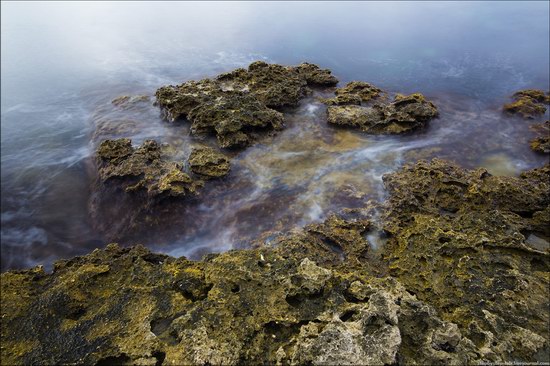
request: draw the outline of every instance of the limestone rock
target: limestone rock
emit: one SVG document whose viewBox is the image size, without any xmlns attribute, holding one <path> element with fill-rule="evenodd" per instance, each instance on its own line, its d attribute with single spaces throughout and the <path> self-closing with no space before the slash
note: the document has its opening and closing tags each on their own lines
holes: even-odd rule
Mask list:
<svg viewBox="0 0 550 366">
<path fill-rule="evenodd" d="M 386 104 L 375 104 L 369 107 L 358 105 L 329 106 L 327 109 L 327 123 L 339 126 L 357 128 L 365 132 L 375 134 L 399 134 L 415 130 L 424 127 L 428 121 L 434 118 L 438 115 L 437 109 L 433 103 L 426 100 L 423 95 L 418 93 L 405 96 L 401 95 L 397 95 L 392 103 Z"/>
<path fill-rule="evenodd" d="M 407 362 L 414 361 L 417 356 L 431 353 L 432 341 L 456 344 L 456 349 L 441 351 L 451 359 L 467 362 L 471 356 L 458 345 L 466 343 L 462 337 L 446 330 L 455 328 L 439 319 L 431 307 L 419 301 L 391 278 L 374 278 L 341 267 L 323 268 L 303 256 L 292 256 L 283 248 L 228 252 L 200 262 L 194 262 L 152 253 L 140 246 L 125 249 L 110 244 L 105 250 L 97 250 L 86 256 L 58 262 L 53 273 L 47 274 L 40 270 L 2 273 L 2 364 L 65 363 L 102 364 L 214 364 L 271 363 L 278 359 L 280 363 L 347 364 L 390 364 L 399 358 Z M 373 293 L 362 301 L 347 302 L 345 295 L 350 278 L 369 286 Z M 294 287 L 294 296 L 289 298 L 288 276 L 294 273 L 321 287 L 312 292 L 310 286 Z M 420 338 L 419 333 L 431 340 L 419 346 L 410 344 L 410 340 Z M 427 323 L 423 328 L 415 326 L 420 320 Z M 426 357 L 418 360 L 430 362 L 437 359 Z"/>
<path fill-rule="evenodd" d="M 273 109 L 296 105 L 303 97 L 310 93 L 309 86 L 334 86 L 338 81 L 329 70 L 321 69 L 314 64 L 304 63 L 295 67 L 290 67 L 258 61 L 249 65 L 248 69 L 238 69 L 220 75 L 215 78 L 187 82 L 177 86 L 170 85 L 159 88 L 156 93 L 156 102 L 163 110 L 167 119 L 171 121 L 182 118 L 186 118 L 191 121 L 191 133 L 195 135 L 215 134 L 221 148 L 243 147 L 252 143 L 262 134 L 283 128 L 283 115 Z"/>
<path fill-rule="evenodd" d="M 543 123 L 532 126 L 532 129 L 539 135 L 530 141 L 530 147 L 535 151 L 541 153 L 550 154 L 550 121 L 548 120 Z"/>
<path fill-rule="evenodd" d="M 161 158 L 161 147 L 155 140 L 147 140 L 140 146 L 134 149 L 130 139 L 118 139 L 116 140 L 104 140 L 98 147 L 97 154 L 99 177 L 103 183 L 114 182 L 127 192 L 144 190 L 151 196 L 163 195 L 178 196 L 184 196 L 190 194 L 195 194 L 202 183 L 193 181 L 184 171 L 181 163 L 166 161 Z"/>
<path fill-rule="evenodd" d="M 199 147 L 193 149 L 189 157 L 189 165 L 192 172 L 206 178 L 217 178 L 222 177 L 228 174 L 230 170 L 230 163 L 228 158 L 224 155 L 209 147 Z"/>
<path fill-rule="evenodd" d="M 192 122 L 191 127 L 191 133 L 196 135 L 209 134 L 216 134 L 219 146 L 223 148 L 229 148 L 249 145 L 254 140 L 254 134 L 248 131 L 252 129 L 259 130 L 280 130 L 283 126 L 283 118 L 282 114 L 267 107 L 251 95 L 232 91 L 223 93 L 225 94 L 215 100 L 202 103 L 189 112 L 188 117 Z"/>
<path fill-rule="evenodd" d="M 305 79 L 308 85 L 315 86 L 333 86 L 338 83 L 338 79 L 332 75 L 330 70 L 326 69 L 322 69 L 318 66 L 314 64 L 305 62 L 295 67 L 294 66 L 294 70 Z"/>
<path fill-rule="evenodd" d="M 357 81 L 353 81 L 344 86 L 346 87 L 336 89 L 334 98 L 323 99 L 323 102 L 328 105 L 361 105 L 361 103 L 370 101 L 379 97 L 383 91 L 375 86 L 366 82 Z"/>
<path fill-rule="evenodd" d="M 445 161 L 435 159 L 430 162 L 422 161 L 414 165 L 407 165 L 400 171 L 383 177 L 390 196 L 384 218 L 384 228 L 391 238 L 384 248 L 385 256 L 390 262 L 390 274 L 402 282 L 407 289 L 437 309 L 443 318 L 456 324 L 464 336 L 474 342 L 479 349 L 492 349 L 480 353 L 490 362 L 504 362 L 507 358 L 504 349 L 508 349 L 518 358 L 534 358 L 536 353 L 548 352 L 548 297 L 550 261 L 550 251 L 533 247 L 527 239 L 532 235 L 548 239 L 550 232 L 550 185 L 547 174 L 548 167 L 527 173 L 519 177 L 493 177 L 483 169 L 467 171 Z M 446 346 L 435 346 L 439 349 L 452 346 L 456 337 L 451 334 Z M 518 347 L 520 333 L 526 346 Z"/>
<path fill-rule="evenodd" d="M 442 364 L 457 365 L 486 363 L 549 362 L 549 320 L 550 251 L 530 246 L 528 237 L 535 234 L 541 241 L 550 236 L 550 166 L 528 171 L 517 177 L 495 177 L 483 169 L 467 170 L 438 159 L 411 164 L 383 178 L 390 198 L 380 207 L 379 224 L 389 238 L 376 262 L 370 250 L 357 257 L 355 249 L 367 245 L 363 237 L 372 230 L 368 222 L 345 220 L 337 215 L 301 231 L 277 237 L 273 246 L 208 255 L 200 262 L 153 253 L 141 246 L 122 248 L 113 244 L 84 256 L 57 262 L 51 274 L 38 267 L 23 271 L 9 271 L 1 274 L 1 364 L 256 364 Z M 103 146 L 104 160 L 122 163 L 137 153 L 125 140 L 111 146 Z M 155 157 L 154 146 L 148 143 L 141 154 Z"/>
<path fill-rule="evenodd" d="M 533 119 L 544 114 L 546 112 L 548 104 L 550 104 L 550 97 L 549 92 L 545 93 L 541 90 L 529 89 L 516 92 L 513 96 L 514 102 L 504 105 L 503 110 L 509 114 L 517 114 L 526 119 Z"/>
<path fill-rule="evenodd" d="M 369 245 L 367 241 L 364 237 L 370 225 L 369 221 L 353 221 L 345 220 L 335 215 L 331 215 L 327 220 L 320 224 L 312 224 L 307 227 L 308 232 L 318 236 L 323 240 L 338 247 L 346 256 L 349 261 L 352 258 L 365 258 L 366 252 L 368 251 Z"/>
</svg>

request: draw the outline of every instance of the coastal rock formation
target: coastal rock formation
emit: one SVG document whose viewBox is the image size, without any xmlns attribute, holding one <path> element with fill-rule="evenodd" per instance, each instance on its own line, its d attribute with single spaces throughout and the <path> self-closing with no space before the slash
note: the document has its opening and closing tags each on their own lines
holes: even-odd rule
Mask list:
<svg viewBox="0 0 550 366">
<path fill-rule="evenodd" d="M 92 184 L 89 205 L 91 223 L 96 231 L 109 240 L 136 240 L 150 230 L 162 226 L 166 227 L 175 222 L 174 212 L 181 210 L 183 206 L 200 195 L 206 177 L 185 170 L 185 161 L 172 161 L 173 151 L 167 143 L 162 145 L 153 140 L 145 140 L 140 146 L 134 147 L 130 139 L 122 139 L 104 140 L 98 145 L 93 173 L 96 177 Z"/>
<path fill-rule="evenodd" d="M 335 86 L 338 81 L 329 71 L 312 64 L 306 63 L 294 67 L 290 67 L 258 61 L 249 65 L 248 69 L 241 68 L 222 74 L 215 78 L 198 81 L 190 81 L 177 86 L 164 86 L 156 91 L 156 102 L 163 110 L 167 119 L 171 121 L 186 117 L 191 123 L 191 134 L 196 135 L 216 135 L 220 147 L 227 148 L 247 146 L 263 133 L 283 129 L 283 115 L 274 109 L 297 105 L 300 99 L 310 93 L 310 86 Z"/>
<path fill-rule="evenodd" d="M 530 141 L 530 146 L 535 152 L 550 154 L 550 121 L 548 120 L 543 123 L 532 126 L 531 129 L 537 132 L 538 136 Z"/>
<path fill-rule="evenodd" d="M 398 134 L 408 132 L 425 126 L 429 120 L 435 118 L 438 114 L 437 108 L 421 94 L 416 93 L 407 96 L 397 95 L 391 103 L 387 104 L 377 103 L 371 106 L 351 105 L 336 105 L 327 107 L 327 123 L 338 126 L 357 128 L 365 132 L 373 134 Z"/>
<path fill-rule="evenodd" d="M 189 162 L 190 170 L 194 173 L 207 179 L 223 177 L 229 173 L 230 169 L 230 163 L 228 158 L 224 155 L 209 147 L 199 147 L 193 149 L 189 157 Z"/>
<path fill-rule="evenodd" d="M 362 102 L 368 102 L 379 97 L 383 92 L 382 90 L 369 83 L 360 81 L 353 81 L 344 86 L 346 87 L 336 89 L 334 98 L 322 99 L 323 103 L 330 105 L 361 105 Z"/>
<path fill-rule="evenodd" d="M 442 318 L 457 325 L 461 333 L 475 344 L 477 357 L 496 364 L 510 359 L 539 361 L 542 356 L 548 362 L 549 343 L 550 265 L 550 183 L 549 166 L 524 173 L 519 178 L 490 176 L 485 169 L 467 171 L 447 162 L 435 159 L 429 163 L 424 161 L 406 166 L 400 171 L 383 177 L 390 196 L 384 216 L 384 228 L 391 237 L 384 249 L 391 276 L 397 279 L 420 300 L 430 303 Z"/>
<path fill-rule="evenodd" d="M 544 114 L 545 113 L 550 102 L 550 97 L 549 92 L 545 93 L 541 90 L 529 89 L 516 92 L 513 96 L 514 102 L 504 105 L 503 110 L 509 114 L 516 114 L 528 119 L 533 119 Z"/>
<path fill-rule="evenodd" d="M 316 65 L 308 63 L 304 63 L 295 67 L 289 67 L 276 64 L 271 64 L 261 61 L 257 61 L 249 65 L 248 69 L 237 69 L 233 71 L 219 75 L 216 80 L 222 84 L 224 89 L 246 89 L 260 101 L 270 108 L 278 109 L 284 107 L 292 107 L 297 105 L 300 99 L 307 95 L 311 92 L 308 86 L 335 86 L 339 81 L 332 75 L 330 70 L 326 69 L 321 69 Z"/>
<path fill-rule="evenodd" d="M 86 256 L 56 263 L 53 274 L 47 274 L 40 268 L 23 272 L 2 273 L 2 364 L 39 364 L 78 363 L 94 365 L 131 364 L 158 365 L 184 364 L 301 363 L 392 364 L 398 359 L 437 362 L 452 360 L 456 363 L 466 362 L 473 347 L 472 343 L 463 337 L 455 325 L 439 318 L 433 308 L 417 299 L 392 278 L 378 278 L 336 267 L 321 267 L 304 254 L 294 256 L 284 249 L 245 250 L 210 256 L 204 261 L 196 262 L 154 254 L 141 246 L 125 249 L 112 245 Z M 410 341 L 418 338 L 419 332 L 428 338 L 420 347 Z"/>
<path fill-rule="evenodd" d="M 172 196 L 184 196 L 197 193 L 197 189 L 202 186 L 202 182 L 193 180 L 190 176 L 183 171 L 183 164 L 167 161 L 161 158 L 161 147 L 155 140 L 147 140 L 140 146 L 134 149 L 130 139 L 123 138 L 114 140 L 105 140 L 98 147 L 97 154 L 99 178 L 104 183 L 116 182 L 125 192 L 140 191 L 146 191 L 149 196 L 167 195 Z"/>
<path fill-rule="evenodd" d="M 122 248 L 114 244 L 85 256 L 57 262 L 49 275 L 40 267 L 24 271 L 10 271 L 2 274 L 1 364 L 84 364 L 97 365 L 130 364 L 153 365 L 190 364 L 456 364 L 528 362 L 548 362 L 550 265 L 548 244 L 550 216 L 550 166 L 525 172 L 519 177 L 493 177 L 483 169 L 468 171 L 443 160 L 412 164 L 383 178 L 390 197 L 374 216 L 363 220 L 332 216 L 322 223 L 308 226 L 302 231 L 282 236 L 264 247 L 207 255 L 200 262 L 153 253 L 143 247 Z M 366 238 L 376 229 L 382 227 L 388 238 L 387 244 L 375 253 Z M 108 150 L 107 157 L 116 159 L 132 153 L 124 142 Z"/>
<path fill-rule="evenodd" d="M 309 225 L 306 229 L 309 234 L 319 237 L 323 242 L 328 243 L 336 248 L 349 261 L 355 260 L 357 261 L 364 260 L 368 254 L 369 244 L 364 237 L 371 225 L 368 220 L 359 220 L 349 221 L 335 215 L 331 215 L 327 220 L 320 224 L 315 224 Z"/>
</svg>

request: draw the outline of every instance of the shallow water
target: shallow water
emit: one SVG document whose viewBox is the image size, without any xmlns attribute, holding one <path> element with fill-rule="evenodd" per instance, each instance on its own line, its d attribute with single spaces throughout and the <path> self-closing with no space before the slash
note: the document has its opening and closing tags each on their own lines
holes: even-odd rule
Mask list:
<svg viewBox="0 0 550 366">
<path fill-rule="evenodd" d="M 89 164 L 96 143 L 106 137 L 131 137 L 136 145 L 148 137 L 171 143 L 180 158 L 186 158 L 193 144 L 214 142 L 191 139 L 186 123 L 164 123 L 151 99 L 157 87 L 214 75 L 260 60 L 294 65 L 306 60 L 331 69 L 343 84 L 351 80 L 365 80 L 391 92 L 422 92 L 439 107 L 440 115 L 426 130 L 407 136 L 374 136 L 326 126 L 325 107 L 317 101 L 320 91 L 286 114 L 287 129 L 234 156 L 231 175 L 222 183 L 208 185 L 200 198 L 174 213 L 182 221 L 138 237 L 140 242 L 162 252 L 196 258 L 205 253 L 246 246 L 257 237 L 269 241 L 278 233 L 298 228 L 346 207 L 359 206 L 368 200 L 384 200 L 381 176 L 410 161 L 437 156 L 454 160 L 467 167 L 485 166 L 492 174 L 516 175 L 522 170 L 542 165 L 548 159 L 531 151 L 526 143 L 533 135 L 526 127 L 530 122 L 503 116 L 500 109 L 514 91 L 523 88 L 549 89 L 549 6 L 548 2 L 395 3 L 355 2 L 252 3 L 2 3 L 1 190 L 1 238 L 2 270 L 46 264 L 105 246 L 107 239 L 92 229 L 88 212 L 93 171 Z M 110 102 L 120 95 L 145 95 L 151 97 L 121 108 Z M 120 238 L 123 244 L 136 243 L 135 238 Z"/>
</svg>

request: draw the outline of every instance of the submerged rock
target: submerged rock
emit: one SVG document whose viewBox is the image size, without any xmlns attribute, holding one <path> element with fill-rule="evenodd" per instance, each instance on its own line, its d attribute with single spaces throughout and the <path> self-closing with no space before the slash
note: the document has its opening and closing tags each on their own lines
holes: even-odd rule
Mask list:
<svg viewBox="0 0 550 366">
<path fill-rule="evenodd" d="M 517 177 L 493 177 L 483 169 L 467 171 L 451 163 L 437 160 L 409 165 L 383 178 L 390 196 L 377 216 L 389 240 L 376 257 L 365 238 L 371 231 L 371 222 L 331 216 L 324 223 L 311 225 L 303 231 L 279 237 L 268 247 L 207 255 L 201 262 L 152 253 L 143 247 L 121 248 L 114 244 L 85 256 L 57 262 L 49 275 L 40 267 L 24 271 L 11 271 L 1 274 L 1 306 L 2 364 L 276 364 L 464 364 L 526 362 L 549 362 L 549 320 L 550 251 L 529 246 L 550 236 L 550 166 L 528 171 Z M 106 160 L 124 161 L 135 153 L 124 140 L 104 150 Z"/>
<path fill-rule="evenodd" d="M 365 132 L 375 134 L 398 134 L 408 132 L 425 126 L 429 120 L 435 118 L 438 114 L 437 109 L 433 103 L 426 100 L 423 95 L 418 93 L 405 96 L 401 95 L 397 95 L 392 103 L 386 104 L 375 104 L 369 107 L 358 105 L 329 106 L 327 109 L 327 120 L 329 124 L 360 129 Z"/>
<path fill-rule="evenodd" d="M 132 106 L 133 104 L 145 102 L 150 102 L 150 97 L 147 95 L 136 95 L 132 96 L 128 95 L 122 95 L 118 97 L 117 97 L 111 101 L 112 105 L 119 107 L 123 109 L 126 109 Z"/>
<path fill-rule="evenodd" d="M 319 237 L 323 240 L 338 248 L 346 257 L 350 261 L 353 259 L 357 260 L 366 258 L 369 247 L 369 243 L 364 237 L 370 226 L 370 222 L 366 220 L 358 221 L 353 221 L 345 220 L 335 215 L 331 215 L 327 220 L 320 224 L 315 224 L 309 225 L 306 229 L 309 233 Z"/>
<path fill-rule="evenodd" d="M 182 210 L 182 206 L 199 195 L 204 184 L 202 180 L 184 170 L 185 166 L 184 161 L 172 161 L 168 145 L 161 145 L 153 140 L 145 140 L 141 146 L 133 147 L 130 139 L 103 140 L 97 148 L 95 170 L 92 174 L 96 176 L 92 184 L 89 206 L 91 224 L 96 232 L 110 241 L 117 240 L 139 240 L 146 233 L 152 230 L 173 225 L 176 220 L 173 213 Z"/>
<path fill-rule="evenodd" d="M 544 93 L 542 90 L 529 89 L 516 92 L 513 96 L 514 102 L 504 105 L 503 109 L 506 113 L 513 114 L 517 114 L 527 119 L 533 119 L 544 114 L 545 113 L 550 102 L 550 97 L 549 93 Z"/>
<path fill-rule="evenodd" d="M 224 155 L 209 147 L 199 147 L 193 149 L 189 157 L 189 165 L 192 172 L 206 178 L 217 178 L 222 177 L 228 174 L 230 170 L 230 163 L 228 158 Z"/>
<path fill-rule="evenodd" d="M 177 86 L 164 86 L 156 91 L 156 103 L 162 108 L 167 119 L 172 121 L 182 118 L 186 118 L 191 121 L 191 133 L 195 135 L 215 134 L 221 148 L 241 147 L 249 145 L 262 133 L 283 129 L 283 115 L 275 110 L 284 107 L 297 105 L 299 101 L 310 92 L 309 86 L 334 86 L 338 81 L 329 70 L 321 69 L 317 65 L 306 63 L 291 67 L 257 61 L 249 65 L 248 69 L 239 69 L 222 74 L 215 78 L 198 81 L 190 81 Z"/>
</svg>

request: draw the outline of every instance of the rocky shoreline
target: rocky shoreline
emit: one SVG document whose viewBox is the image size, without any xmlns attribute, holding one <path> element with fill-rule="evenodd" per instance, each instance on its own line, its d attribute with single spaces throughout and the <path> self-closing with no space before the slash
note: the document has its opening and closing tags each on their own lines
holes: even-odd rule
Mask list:
<svg viewBox="0 0 550 366">
<path fill-rule="evenodd" d="M 450 161 L 435 159 L 409 164 L 383 177 L 387 200 L 349 209 L 297 231 L 282 234 L 267 243 L 260 240 L 254 248 L 206 255 L 200 262 L 154 253 L 140 245 L 124 248 L 114 243 L 81 257 L 56 262 L 50 274 L 40 266 L 27 270 L 2 272 L 1 364 L 170 365 L 207 364 L 353 364 L 357 365 L 438 364 L 471 364 L 523 362 L 550 362 L 550 165 L 524 172 L 518 177 L 493 176 L 483 168 L 467 170 Z M 103 216 L 114 204 L 121 209 L 133 208 L 111 231 L 151 222 L 168 203 L 193 198 L 203 188 L 231 174 L 231 157 L 226 149 L 241 149 L 284 127 L 284 110 L 293 106 L 313 88 L 333 88 L 338 82 L 331 72 L 307 63 L 292 67 L 255 62 L 248 67 L 205 80 L 160 88 L 156 99 L 169 121 L 185 117 L 191 124 L 191 134 L 207 140 L 204 135 L 215 135 L 219 149 L 206 146 L 194 148 L 186 160 L 174 159 L 169 147 L 151 139 L 136 147 L 126 138 L 103 140 L 98 144 L 96 193 L 91 207 Z M 393 95 L 365 82 L 351 82 L 327 99 L 327 122 L 375 134 L 413 133 L 438 116 L 438 108 L 421 94 Z M 504 112 L 531 119 L 545 114 L 549 94 L 531 90 L 516 93 L 514 103 L 504 106 Z M 540 135 L 531 142 L 533 150 L 547 154 L 548 122 L 535 129 Z M 115 104 L 122 106 L 132 98 L 121 98 Z"/>
</svg>

